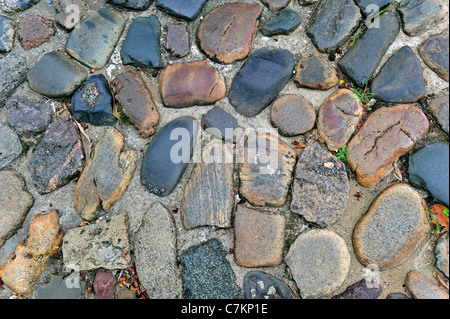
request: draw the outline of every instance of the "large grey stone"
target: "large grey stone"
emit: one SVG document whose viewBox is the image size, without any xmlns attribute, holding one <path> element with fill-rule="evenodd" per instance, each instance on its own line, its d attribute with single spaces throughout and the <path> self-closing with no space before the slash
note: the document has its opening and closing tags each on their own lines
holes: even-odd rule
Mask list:
<svg viewBox="0 0 450 319">
<path fill-rule="evenodd" d="M 3 76 L 0 76 L 0 109 L 4 105 L 6 101 L 14 92 L 18 86 L 24 82 L 26 78 L 27 66 L 26 60 L 23 56 L 11 53 L 4 58 L 0 60 L 0 74 Z"/>
<path fill-rule="evenodd" d="M 428 39 L 426 42 L 419 47 L 419 53 L 425 63 L 438 75 L 443 79 L 449 83 L 449 72 L 450 74 L 449 65 L 449 29 L 446 29 L 445 31 Z"/>
<path fill-rule="evenodd" d="M 406 0 L 398 7 L 398 11 L 402 20 L 404 32 L 410 36 L 418 36 L 427 30 L 430 26 L 443 20 L 448 14 L 448 6 L 443 3 L 445 2 L 438 0 Z"/>
<path fill-rule="evenodd" d="M 22 151 L 22 145 L 19 137 L 16 132 L 7 125 L 1 122 L 0 123 L 0 170 L 6 166 L 11 163 L 15 160 L 21 155 Z"/>
</svg>

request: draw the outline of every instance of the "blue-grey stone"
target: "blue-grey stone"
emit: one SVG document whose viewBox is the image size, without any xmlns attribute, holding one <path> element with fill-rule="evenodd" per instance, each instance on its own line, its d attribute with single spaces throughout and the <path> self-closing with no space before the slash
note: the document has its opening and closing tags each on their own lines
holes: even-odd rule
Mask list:
<svg viewBox="0 0 450 319">
<path fill-rule="evenodd" d="M 208 0 L 157 0 L 157 7 L 162 10 L 175 17 L 191 21 L 196 19 L 200 14 L 203 7 Z"/>
<path fill-rule="evenodd" d="M 207 129 L 211 129 L 211 133 L 217 137 L 223 138 L 228 141 L 236 141 L 239 137 L 240 133 L 236 130 L 240 128 L 240 127 L 235 117 L 226 112 L 221 108 L 217 106 L 212 109 L 202 117 L 202 126 Z"/>
<path fill-rule="evenodd" d="M 8 13 L 16 12 L 21 11 L 28 9 L 39 2 L 41 0 L 2 0 L 0 3 L 0 10 L 2 10 Z"/>
<path fill-rule="evenodd" d="M 135 19 L 131 25 L 128 32 L 121 49 L 121 57 L 124 65 L 132 65 L 136 67 L 147 68 L 161 68 L 160 38 L 161 32 L 161 25 L 157 16 L 153 15 L 150 17 L 140 17 Z"/>
<path fill-rule="evenodd" d="M 257 115 L 273 102 L 289 81 L 293 75 L 295 63 L 293 56 L 290 51 L 283 49 L 276 49 L 270 50 L 265 47 L 254 52 L 247 60 L 235 76 L 230 89 L 229 98 L 231 103 L 239 113 L 247 117 L 253 117 Z"/>
<path fill-rule="evenodd" d="M 44 284 L 37 286 L 36 290 L 37 292 L 37 299 L 80 299 L 82 291 L 81 287 L 79 283 L 79 277 L 76 273 L 65 278 L 63 276 L 53 275 L 48 276 Z"/>
<path fill-rule="evenodd" d="M 423 33 L 430 28 L 430 26 L 443 20 L 448 16 L 448 8 L 443 1 L 437 0 L 406 0 L 399 5 L 398 10 L 400 16 L 402 20 L 403 31 L 410 36 L 417 36 Z"/>
<path fill-rule="evenodd" d="M 423 148 L 416 153 L 410 156 L 409 161 L 409 176 L 410 182 L 428 190 L 436 200 L 442 203 L 448 207 L 449 205 L 449 145 L 440 142 L 436 142 L 428 145 Z"/>
<path fill-rule="evenodd" d="M 140 175 L 141 183 L 151 192 L 161 197 L 168 196 L 175 189 L 192 159 L 197 132 L 196 119 L 187 116 L 176 119 L 164 126 L 152 140 L 145 154 Z"/>
<path fill-rule="evenodd" d="M 18 158 L 21 154 L 23 149 L 22 150 L 22 145 L 19 137 L 15 131 L 7 125 L 1 122 L 0 123 L 0 169 L 1 169 L 8 165 Z"/>
<path fill-rule="evenodd" d="M 90 123 L 96 126 L 113 126 L 117 121 L 115 114 L 114 116 L 113 105 L 114 101 L 107 81 L 104 75 L 99 74 L 90 77 L 86 82 L 84 86 L 75 93 L 72 98 L 72 113 L 78 122 Z"/>
<path fill-rule="evenodd" d="M 144 11 L 148 9 L 149 7 L 153 2 L 153 0 L 107 0 L 106 2 L 117 6 L 129 9 Z"/>
<path fill-rule="evenodd" d="M 360 7 L 365 16 L 370 16 L 373 14 L 375 14 L 385 8 L 393 2 L 395 0 L 355 0 L 356 4 Z"/>
<path fill-rule="evenodd" d="M 15 22 L 11 19 L 5 16 L 1 15 L 0 16 L 0 53 L 6 53 L 10 52 L 14 45 L 15 33 Z"/>
<path fill-rule="evenodd" d="M 182 274 L 182 282 L 185 299 L 238 299 L 242 298 L 240 290 L 236 283 L 236 277 L 226 257 L 228 253 L 224 249 L 223 245 L 219 240 L 214 238 L 201 245 L 191 247 L 182 253 L 180 257 Z"/>
<path fill-rule="evenodd" d="M 23 56 L 10 53 L 4 58 L 0 60 L 0 109 L 4 105 L 6 101 L 14 92 L 18 86 L 24 82 L 26 78 L 27 66 L 26 60 Z"/>
<path fill-rule="evenodd" d="M 276 15 L 264 24 L 260 29 L 261 33 L 266 36 L 269 37 L 276 35 L 288 35 L 292 33 L 302 22 L 302 20 L 299 14 L 293 10 L 289 9 L 284 9 L 276 14 Z"/>
</svg>

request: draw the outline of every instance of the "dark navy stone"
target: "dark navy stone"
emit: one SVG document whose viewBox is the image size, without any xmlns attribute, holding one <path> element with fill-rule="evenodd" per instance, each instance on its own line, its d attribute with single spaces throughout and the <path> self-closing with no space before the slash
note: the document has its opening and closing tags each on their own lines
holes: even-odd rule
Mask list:
<svg viewBox="0 0 450 319">
<path fill-rule="evenodd" d="M 161 197 L 168 196 L 175 188 L 179 182 L 192 159 L 197 130 L 195 119 L 191 117 L 182 117 L 176 119 L 164 126 L 152 140 L 144 157 L 141 172 L 141 183 L 151 192 Z"/>
<path fill-rule="evenodd" d="M 159 19 L 155 14 L 150 17 L 140 17 L 135 19 L 131 25 L 122 47 L 121 52 L 122 61 L 124 65 L 132 65 L 136 67 L 147 68 L 161 68 L 160 40 L 161 30 L 161 25 Z"/>
<path fill-rule="evenodd" d="M 400 30 L 400 23 L 395 13 L 388 12 L 379 17 L 380 28 L 370 28 L 361 36 L 338 63 L 339 67 L 345 75 L 351 79 L 357 86 L 364 87 L 375 72 L 385 54 L 390 46 L 396 38 Z"/>
<path fill-rule="evenodd" d="M 185 19 L 191 21 L 196 19 L 200 14 L 203 7 L 208 0 L 157 0 L 157 7 L 171 15 L 176 16 L 174 17 Z"/>
<path fill-rule="evenodd" d="M 436 200 L 442 203 L 448 207 L 449 205 L 449 145 L 439 142 L 438 142 L 427 145 L 416 153 L 410 156 L 409 161 L 409 178 L 410 182 L 428 190 Z"/>
<path fill-rule="evenodd" d="M 377 299 L 381 295 L 382 291 L 380 284 L 375 284 L 371 283 L 364 279 L 348 287 L 347 290 L 342 293 L 331 298 L 332 299 Z"/>
<path fill-rule="evenodd" d="M 379 12 L 393 2 L 393 0 L 355 0 L 356 4 L 360 7 L 365 16 L 369 16 L 378 12 Z M 375 10 L 376 7 L 370 7 L 374 5 L 377 6 L 379 10 Z"/>
<path fill-rule="evenodd" d="M 233 133 L 238 133 L 236 129 L 241 128 L 240 127 L 235 117 L 226 112 L 220 107 L 215 107 L 207 113 L 202 117 L 202 127 L 206 128 L 214 129 L 215 133 L 218 133 L 213 135 L 221 135 L 219 137 L 229 141 L 237 140 L 239 136 L 231 135 L 232 134 L 231 130 L 233 130 Z"/>
<path fill-rule="evenodd" d="M 270 37 L 276 35 L 288 35 L 292 33 L 302 22 L 300 15 L 296 12 L 290 9 L 284 9 L 278 13 L 272 18 L 262 26 L 260 30 L 263 35 Z"/>
<path fill-rule="evenodd" d="M 242 298 L 240 290 L 236 283 L 236 277 L 226 257 L 228 253 L 224 249 L 223 245 L 219 240 L 214 238 L 201 245 L 190 247 L 180 255 L 181 266 L 182 282 L 184 292 L 183 297 L 186 299 L 238 299 Z"/>
<path fill-rule="evenodd" d="M 292 77 L 295 64 L 294 58 L 290 51 L 283 49 L 278 49 L 270 50 L 265 47 L 254 52 L 243 65 L 234 78 L 230 91 L 229 98 L 231 103 L 239 113 L 247 117 L 253 117 L 257 115 L 273 102 Z"/>
<path fill-rule="evenodd" d="M 290 288 L 285 284 L 276 278 L 268 274 L 261 272 L 250 272 L 245 276 L 244 281 L 244 295 L 246 299 L 297 299 L 297 298 Z"/>
<path fill-rule="evenodd" d="M 113 112 L 113 98 L 107 81 L 104 75 L 99 74 L 90 77 L 82 88 L 75 93 L 72 98 L 72 112 L 77 121 L 92 124 L 96 126 L 112 126 L 118 121 Z"/>
<path fill-rule="evenodd" d="M 108 0 L 105 2 L 113 4 L 120 7 L 136 10 L 140 10 L 143 11 L 148 9 L 149 7 L 153 2 L 153 0 Z"/>
</svg>

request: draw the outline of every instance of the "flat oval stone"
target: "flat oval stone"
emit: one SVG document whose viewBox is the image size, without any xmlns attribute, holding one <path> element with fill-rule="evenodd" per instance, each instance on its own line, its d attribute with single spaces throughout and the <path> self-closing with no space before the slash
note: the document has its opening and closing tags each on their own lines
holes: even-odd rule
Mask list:
<svg viewBox="0 0 450 319">
<path fill-rule="evenodd" d="M 411 271 L 407 276 L 406 282 L 406 286 L 409 292 L 417 299 L 442 299 L 449 300 L 449 295 L 448 291 L 443 290 L 442 288 L 420 273 L 416 271 Z"/>
<path fill-rule="evenodd" d="M 365 112 L 364 108 L 359 98 L 351 91 L 347 89 L 342 89 L 332 94 L 321 106 L 318 113 L 317 128 L 322 139 L 326 142 L 327 146 L 330 151 L 337 151 L 346 145 L 355 131 Z"/>
<path fill-rule="evenodd" d="M 253 40 L 257 31 L 258 21 L 263 9 L 259 4 L 230 3 L 219 7 L 213 10 L 206 15 L 200 24 L 197 31 L 197 35 L 199 46 L 204 53 L 212 60 L 227 64 L 232 63 L 235 61 L 245 59 L 248 55 L 251 49 Z"/>
<path fill-rule="evenodd" d="M 0 123 L 0 169 L 5 167 L 17 159 L 21 155 L 23 150 L 21 142 L 19 137 L 15 131 L 7 125 L 1 122 Z"/>
<path fill-rule="evenodd" d="M 17 173 L 12 171 L 2 170 L 0 173 L 0 178 L 1 182 L 0 187 L 0 247 L 2 247 L 6 241 L 8 239 L 14 235 L 18 228 L 20 228 L 34 202 L 33 196 L 27 191 L 24 179 Z"/>
<path fill-rule="evenodd" d="M 414 52 L 409 46 L 405 46 L 396 52 L 384 65 L 376 77 L 372 82 L 371 89 L 372 93 L 376 94 L 376 98 L 382 101 L 396 103 L 411 103 L 416 102 L 427 94 L 421 66 L 418 58 Z"/>
<path fill-rule="evenodd" d="M 134 174 L 136 167 L 137 153 L 132 150 L 124 150 L 125 146 L 125 140 L 122 134 L 115 129 L 110 128 L 100 142 L 96 145 L 94 156 L 88 160 L 78 180 L 74 195 L 74 199 L 75 207 L 83 219 L 90 221 L 95 220 L 99 215 L 101 209 L 107 212 L 109 212 L 113 204 L 123 196 Z"/>
<path fill-rule="evenodd" d="M 419 47 L 419 53 L 425 63 L 437 74 L 443 79 L 449 83 L 449 29 L 447 29 L 439 35 L 434 36 L 429 39 L 423 44 Z"/>
<path fill-rule="evenodd" d="M 338 160 L 335 155 L 327 151 L 318 142 L 307 146 L 299 158 L 296 168 L 296 172 L 292 194 L 292 200 L 291 209 L 293 213 L 301 215 L 309 222 L 317 224 L 321 226 L 327 226 L 335 223 L 340 220 L 347 206 L 350 188 L 346 170 L 345 164 Z"/>
<path fill-rule="evenodd" d="M 39 46 L 43 44 L 49 40 L 56 32 L 56 28 L 53 21 L 42 16 L 38 15 L 32 15 L 20 20 L 18 28 L 18 37 L 23 47 L 26 51 Z"/>
<path fill-rule="evenodd" d="M 115 5 L 119 7 L 136 10 L 143 11 L 147 10 L 152 3 L 153 3 L 153 0 L 108 0 L 105 2 Z"/>
<path fill-rule="evenodd" d="M 0 53 L 7 53 L 11 51 L 14 45 L 15 39 L 15 21 L 3 15 L 0 15 Z"/>
<path fill-rule="evenodd" d="M 447 278 L 449 277 L 449 233 L 448 231 L 445 233 L 440 237 L 439 238 L 435 247 L 436 265 L 436 267 L 444 273 Z"/>
<path fill-rule="evenodd" d="M 263 25 L 260 29 L 261 33 L 267 37 L 271 37 L 275 35 L 288 35 L 292 33 L 302 22 L 300 15 L 295 11 L 290 9 L 284 9 L 278 13 Z"/>
<path fill-rule="evenodd" d="M 11 53 L 7 55 L 7 56 L 0 60 L 0 74 L 7 74 L 7 77 L 0 77 L 0 109 L 6 101 L 14 92 L 18 86 L 24 82 L 26 78 L 27 68 L 27 63 L 25 57 Z"/>
<path fill-rule="evenodd" d="M 8 121 L 10 125 L 14 127 L 17 132 L 21 134 L 28 135 L 36 134 L 45 131 L 52 120 L 52 116 L 53 112 L 51 107 L 49 104 L 31 101 L 25 96 L 15 96 L 8 100 L 5 107 Z"/>
<path fill-rule="evenodd" d="M 239 167 L 240 189 L 240 194 L 254 206 L 265 206 L 280 207 L 284 205 L 292 181 L 292 177 L 297 157 L 296 153 L 291 147 L 274 136 L 269 134 L 259 134 L 249 138 L 245 145 L 243 159 Z"/>
<path fill-rule="evenodd" d="M 200 106 L 213 104 L 226 96 L 227 90 L 224 77 L 214 68 L 208 64 L 206 60 L 192 62 L 171 64 L 160 72 L 160 90 L 162 99 L 165 106 L 172 108 L 183 108 L 198 105 Z"/>
<path fill-rule="evenodd" d="M 325 91 L 339 84 L 339 77 L 333 65 L 319 53 L 314 52 L 302 58 L 298 61 L 294 78 L 299 87 Z"/>
<path fill-rule="evenodd" d="M 428 190 L 436 200 L 449 207 L 449 145 L 440 142 L 437 142 L 429 144 L 414 154 L 409 157 L 409 167 L 408 171 L 410 182 Z"/>
<path fill-rule="evenodd" d="M 87 71 L 79 64 L 62 53 L 54 51 L 44 55 L 37 64 L 28 71 L 27 78 L 29 87 L 36 92 L 51 98 L 69 97 L 80 87 L 87 77 Z"/>
<path fill-rule="evenodd" d="M 48 128 L 43 139 L 34 152 L 28 167 L 28 171 L 36 189 L 41 195 L 48 194 L 69 183 L 74 177 L 80 173 L 84 166 L 85 160 L 81 137 L 76 124 L 68 119 L 58 118 L 53 121 Z"/>
<path fill-rule="evenodd" d="M 120 52 L 123 64 L 126 65 L 132 65 L 136 67 L 147 68 L 162 68 L 161 60 L 160 45 L 161 25 L 157 16 L 153 15 L 150 17 L 139 17 L 134 20 L 131 25 L 126 36 Z"/>
<path fill-rule="evenodd" d="M 189 21 L 193 21 L 199 16 L 204 5 L 206 4 L 207 0 L 157 0 L 156 4 L 158 8 L 178 18 L 184 19 Z"/>
<path fill-rule="evenodd" d="M 193 155 L 194 145 L 198 129 L 194 118 L 186 116 L 178 118 L 169 123 L 160 130 L 153 138 L 145 154 L 141 170 L 141 183 L 151 192 L 160 197 L 166 197 L 173 191 L 178 184 L 191 160 Z"/>
<path fill-rule="evenodd" d="M 314 229 L 303 233 L 298 237 L 291 247 L 289 252 L 285 259 L 288 266 L 300 292 L 302 298 L 307 299 L 311 299 L 324 298 L 331 295 L 340 288 L 346 279 L 349 272 L 351 259 L 349 251 L 344 240 L 338 235 L 332 231 L 320 229 Z"/>
<path fill-rule="evenodd" d="M 116 112 L 113 108 L 114 102 L 108 82 L 103 74 L 99 74 L 90 77 L 85 83 L 84 86 L 73 95 L 71 108 L 73 116 L 75 117 L 78 122 L 90 123 L 96 126 L 113 126 L 117 121 Z"/>
<path fill-rule="evenodd" d="M 146 83 L 136 70 L 133 69 L 119 74 L 111 83 L 111 87 L 114 93 L 115 98 L 119 103 L 122 109 L 125 114 L 139 131 L 143 138 L 147 138 L 155 133 L 156 127 L 159 123 L 160 117 L 158 110 L 155 104 L 151 93 Z"/>
<path fill-rule="evenodd" d="M 278 279 L 268 274 L 261 272 L 251 272 L 246 274 L 244 278 L 244 294 L 246 299 L 259 299 L 263 300 L 268 299 L 298 299 L 289 287 Z"/>
<path fill-rule="evenodd" d="M 412 37 L 417 36 L 425 32 L 430 26 L 443 20 L 448 16 L 448 6 L 437 0 L 410 0 L 403 3 L 397 9 L 402 20 L 403 29 L 406 34 Z"/>
<path fill-rule="evenodd" d="M 261 0 L 261 2 L 265 4 L 270 10 L 275 11 L 286 8 L 290 2 L 292 0 Z"/>
<path fill-rule="evenodd" d="M 230 102 L 235 108 L 237 112 L 247 117 L 253 117 L 257 115 L 273 102 L 279 94 L 288 83 L 292 76 L 295 65 L 294 59 L 290 51 L 282 49 L 275 49 L 271 50 L 263 48 L 256 51 L 249 57 L 235 76 L 232 83 L 229 93 Z"/>
<path fill-rule="evenodd" d="M 375 265 L 381 270 L 390 269 L 399 265 L 412 255 L 423 242 L 427 238 L 430 228 L 422 201 L 422 199 L 418 192 L 406 184 L 396 184 L 383 191 L 375 200 L 370 207 L 367 213 L 358 222 L 354 230 L 353 237 L 353 242 L 356 256 L 361 264 L 365 266 L 371 265 Z"/>
<path fill-rule="evenodd" d="M 320 52 L 325 53 L 331 53 L 345 43 L 358 26 L 361 18 L 360 8 L 355 4 L 353 0 L 330 0 L 321 3 L 314 12 L 306 29 L 307 34 Z"/>
<path fill-rule="evenodd" d="M 291 95 L 282 95 L 273 103 L 271 111 L 271 121 L 274 126 L 278 128 L 281 135 L 286 136 L 294 136 L 306 133 L 314 128 L 316 120 L 316 112 L 310 103 L 303 96 Z"/>
<path fill-rule="evenodd" d="M 358 182 L 365 187 L 369 187 L 375 184 L 392 171 L 393 167 L 393 163 L 412 149 L 416 143 L 427 135 L 429 128 L 429 122 L 421 109 L 411 105 L 399 105 L 392 107 L 379 109 L 370 115 L 360 130 L 350 142 L 347 148 L 349 152 L 348 157 L 348 162 L 352 170 L 356 173 Z"/>
<path fill-rule="evenodd" d="M 398 36 L 400 29 L 400 24 L 395 13 L 388 12 L 378 17 L 379 28 L 374 27 L 366 30 L 366 32 L 359 37 L 354 44 L 337 63 L 342 72 L 354 82 L 358 87 L 365 87 L 377 69 L 388 49 Z"/>
<path fill-rule="evenodd" d="M 65 49 L 68 54 L 90 68 L 97 69 L 102 69 L 107 63 L 125 27 L 125 20 L 119 12 L 111 10 L 107 8 L 102 8 L 92 13 L 73 30 L 67 40 Z"/>
<path fill-rule="evenodd" d="M 382 290 L 380 284 L 374 284 L 367 280 L 364 279 L 350 286 L 342 293 L 338 295 L 332 297 L 331 299 L 377 299 L 381 294 Z"/>
</svg>

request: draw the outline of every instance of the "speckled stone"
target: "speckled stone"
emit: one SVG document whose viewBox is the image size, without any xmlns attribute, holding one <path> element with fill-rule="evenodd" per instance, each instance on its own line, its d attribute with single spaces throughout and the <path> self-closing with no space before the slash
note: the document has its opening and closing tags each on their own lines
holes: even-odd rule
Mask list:
<svg viewBox="0 0 450 319">
<path fill-rule="evenodd" d="M 15 39 L 15 24 L 14 20 L 2 15 L 0 15 L 0 53 L 7 53 L 11 51 L 14 45 Z"/>
<path fill-rule="evenodd" d="M 49 40 L 56 32 L 56 28 L 53 21 L 44 17 L 37 15 L 32 15 L 20 20 L 18 28 L 18 37 L 23 47 L 26 51 L 39 46 L 43 44 Z"/>
<path fill-rule="evenodd" d="M 27 63 L 25 57 L 11 53 L 7 55 L 7 56 L 0 60 L 0 74 L 7 74 L 7 77 L 0 77 L 0 108 L 2 108 L 6 101 L 14 92 L 18 86 L 24 82 L 26 78 L 27 68 Z"/>
<path fill-rule="evenodd" d="M 263 300 L 268 299 L 298 299 L 297 297 L 288 286 L 278 279 L 268 274 L 261 272 L 250 272 L 245 275 L 244 281 L 244 295 L 246 299 L 259 299 Z"/>
<path fill-rule="evenodd" d="M 5 167 L 17 159 L 21 155 L 23 150 L 21 142 L 19 137 L 15 131 L 7 125 L 1 122 L 0 123 L 0 169 Z"/>
</svg>

